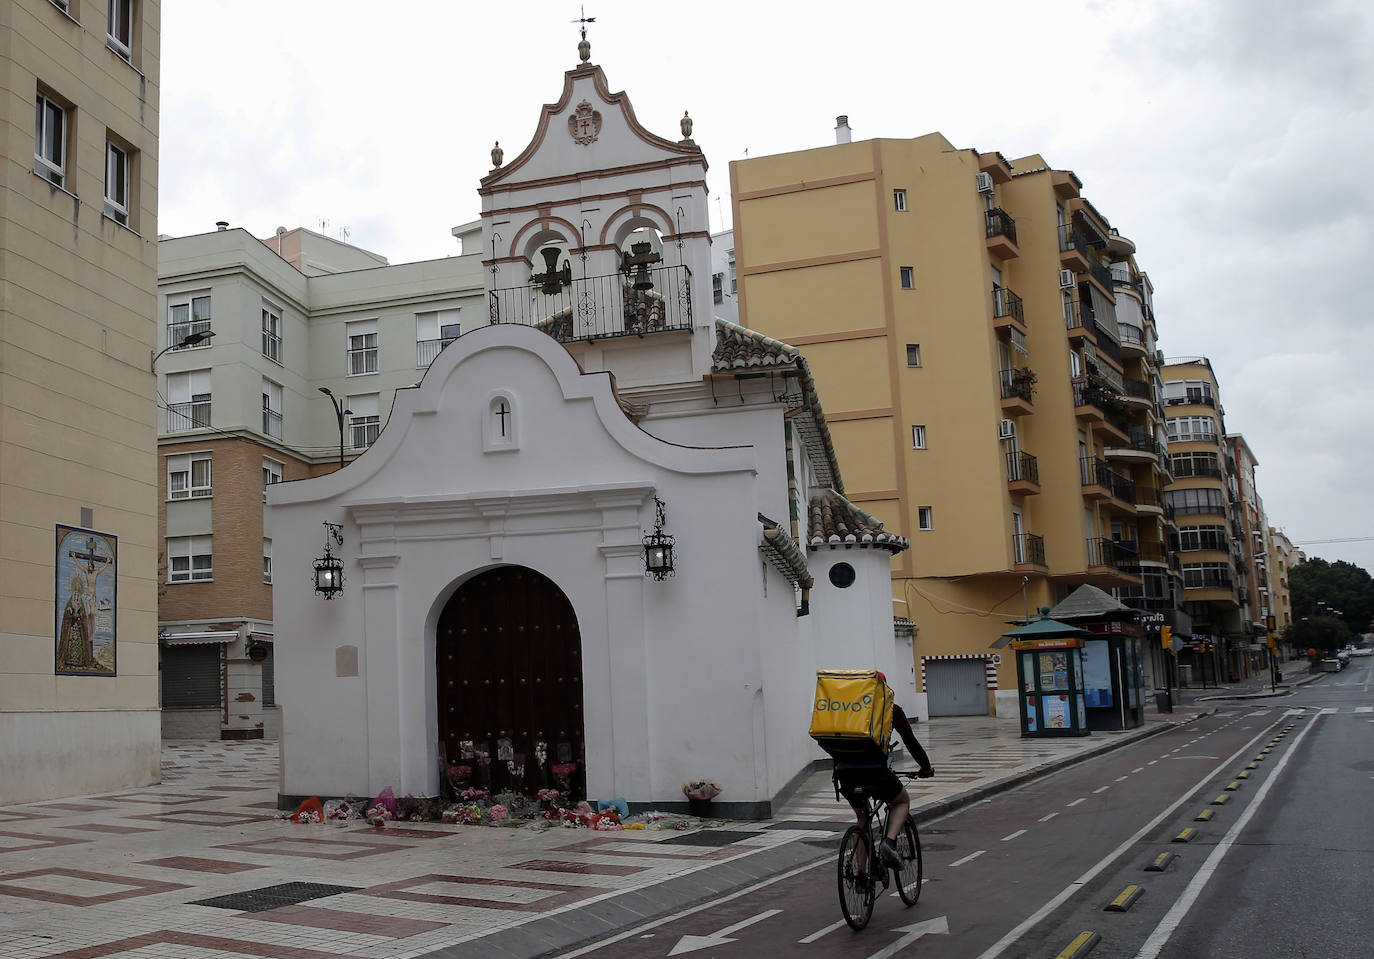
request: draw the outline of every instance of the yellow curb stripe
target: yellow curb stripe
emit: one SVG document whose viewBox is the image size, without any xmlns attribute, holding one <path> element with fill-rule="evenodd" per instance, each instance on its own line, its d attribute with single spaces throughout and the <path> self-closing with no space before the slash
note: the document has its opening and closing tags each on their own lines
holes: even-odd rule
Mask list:
<svg viewBox="0 0 1374 959">
<path fill-rule="evenodd" d="M 1176 854 L 1169 852 L 1162 852 L 1148 865 L 1144 867 L 1144 871 L 1158 872 L 1165 871 L 1170 863 L 1176 858 Z"/>
<path fill-rule="evenodd" d="M 1194 821 L 1200 821 L 1204 822 L 1210 820 L 1215 812 L 1209 808 L 1200 811 L 1195 818 Z"/>
<path fill-rule="evenodd" d="M 1197 830 L 1192 827 L 1187 827 L 1174 838 L 1171 842 L 1182 843 L 1187 843 L 1197 836 Z"/>
<path fill-rule="evenodd" d="M 1229 801 L 1230 796 L 1224 794 L 1220 794 L 1212 801 L 1211 805 L 1223 805 Z"/>
<path fill-rule="evenodd" d="M 1143 888 L 1133 884 L 1125 887 L 1120 894 L 1105 907 L 1103 911 L 1126 912 L 1145 894 Z"/>
<path fill-rule="evenodd" d="M 1056 955 L 1055 959 L 1078 959 L 1091 951 L 1100 940 L 1100 935 L 1092 931 L 1083 931 L 1077 936 L 1060 952 Z"/>
</svg>

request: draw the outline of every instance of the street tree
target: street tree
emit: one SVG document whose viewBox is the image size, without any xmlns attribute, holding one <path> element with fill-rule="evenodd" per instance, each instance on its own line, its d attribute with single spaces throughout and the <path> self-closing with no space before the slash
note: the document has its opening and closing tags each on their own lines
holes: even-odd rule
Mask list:
<svg viewBox="0 0 1374 959">
<path fill-rule="evenodd" d="M 1294 621 L 1332 615 L 1336 610 L 1350 633 L 1367 632 L 1374 617 L 1374 580 L 1365 569 L 1345 561 L 1329 562 L 1317 556 L 1289 569 L 1289 580 Z"/>
<path fill-rule="evenodd" d="M 1286 627 L 1282 635 L 1282 640 L 1301 653 L 1313 648 L 1317 649 L 1320 655 L 1334 652 L 1352 641 L 1352 632 L 1343 620 L 1329 615 L 1311 617 L 1303 617 L 1295 620 Z"/>
</svg>

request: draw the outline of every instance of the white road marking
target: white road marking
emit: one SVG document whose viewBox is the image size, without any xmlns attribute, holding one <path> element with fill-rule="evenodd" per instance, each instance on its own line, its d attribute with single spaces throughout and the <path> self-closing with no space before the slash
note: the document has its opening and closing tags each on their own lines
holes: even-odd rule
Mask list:
<svg viewBox="0 0 1374 959">
<path fill-rule="evenodd" d="M 683 935 L 668 955 L 673 956 L 695 951 L 713 946 L 717 946 L 736 941 L 730 934 L 782 912 L 782 909 L 770 909 L 752 917 L 737 922 L 705 936 Z"/>
<path fill-rule="evenodd" d="M 1141 773 L 1144 769 L 1144 767 L 1137 767 L 1136 769 L 1132 770 L 1132 774 Z"/>
<path fill-rule="evenodd" d="M 1066 804 L 1066 808 L 1075 806 L 1085 801 L 1086 801 L 1086 797 L 1081 797 L 1070 802 Z"/>
<path fill-rule="evenodd" d="M 1039 819 L 1038 822 L 1042 823 L 1047 822 L 1052 819 L 1056 817 L 1059 813 L 1057 812 L 1053 812 Z"/>
<path fill-rule="evenodd" d="M 1102 786 L 1097 789 L 1093 790 L 1093 794 L 1098 794 L 1105 791 L 1111 788 L 1108 784 L 1107 786 Z"/>
<path fill-rule="evenodd" d="M 829 933 L 837 929 L 846 925 L 846 921 L 841 919 L 802 939 L 798 940 L 798 944 L 808 944 L 817 940 Z"/>
<path fill-rule="evenodd" d="M 1027 829 L 1020 829 L 1002 838 L 1001 841 L 1006 842 L 1014 839 L 1026 833 Z"/>
<path fill-rule="evenodd" d="M 1226 767 L 1254 747 L 1255 743 L 1266 734 L 1263 730 L 1229 757 L 1209 771 L 1189 789 L 1131 836 L 1100 860 L 1080 877 L 1072 882 L 976 958 L 979 959 L 995 959 L 1070 898 L 1085 887 L 1099 874 L 1126 853 L 1134 849 L 1138 841 L 1171 815 Z"/>
<path fill-rule="evenodd" d="M 1176 902 L 1143 945 L 1135 959 L 1156 959 L 1180 923 L 1197 899 L 1225 855 L 1235 843 L 1238 836 L 1257 811 L 1294 752 L 1291 748 L 1278 762 L 1251 802 L 1222 840 L 1217 845 Z M 1312 729 L 1314 725 L 1308 725 L 1297 737 L 1295 744 Z"/>
<path fill-rule="evenodd" d="M 949 864 L 949 868 L 953 868 L 965 864 L 982 855 L 987 850 L 978 850 L 956 861 Z"/>
<path fill-rule="evenodd" d="M 1359 714 L 1362 713 L 1369 713 L 1374 712 L 1374 707 L 1368 706 L 1355 707 L 1355 713 Z"/>
<path fill-rule="evenodd" d="M 942 916 L 898 928 L 892 931 L 907 933 L 903 937 L 868 957 L 868 959 L 888 959 L 901 951 L 916 940 L 927 934 L 949 934 L 947 917 Z"/>
<path fill-rule="evenodd" d="M 1122 777 L 1117 777 L 1114 781 L 1118 783 L 1123 781 L 1129 777 L 1127 776 L 1120 776 Z"/>
<path fill-rule="evenodd" d="M 1336 714 L 1340 710 L 1336 707 L 1325 707 L 1321 709 L 1319 716 L 1320 715 Z"/>
<path fill-rule="evenodd" d="M 1157 764 L 1158 760 L 1152 760 L 1147 763 L 1147 766 L 1151 766 Z"/>
</svg>

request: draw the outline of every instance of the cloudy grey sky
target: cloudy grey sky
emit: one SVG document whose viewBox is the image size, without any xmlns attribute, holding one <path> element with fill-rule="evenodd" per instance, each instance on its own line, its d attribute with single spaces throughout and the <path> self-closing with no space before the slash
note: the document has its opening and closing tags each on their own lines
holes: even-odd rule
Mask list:
<svg viewBox="0 0 1374 959">
<path fill-rule="evenodd" d="M 588 0 L 593 57 L 651 130 L 675 139 L 682 110 L 689 110 L 711 166 L 713 229 L 729 227 L 729 161 L 831 143 L 835 115 L 846 112 L 858 138 L 911 137 L 938 130 L 956 144 L 1016 157 L 1039 151 L 1054 167 L 1074 169 L 1096 207 L 1137 244 L 1139 261 L 1153 279 L 1161 344 L 1169 356 L 1208 355 L 1221 382 L 1228 430 L 1243 433 L 1259 459 L 1258 484 L 1271 521 L 1298 541 L 1373 536 L 1374 379 L 1361 367 L 1368 352 L 1359 318 L 1374 312 L 1374 270 L 1370 266 L 1374 188 L 1364 165 L 1374 152 L 1374 31 L 1369 5 L 1359 0 L 1140 0 L 986 0 L 963 4 L 718 2 L 660 5 L 634 0 Z M 425 0 L 163 0 L 160 231 L 171 236 L 205 232 L 220 218 L 266 237 L 280 224 L 338 235 L 398 262 L 448 256 L 458 251 L 448 229 L 478 215 L 477 186 L 495 139 L 514 157 L 533 135 L 540 105 L 558 98 L 564 70 L 576 65 L 577 3 L 536 0 L 515 5 Z M 1374 572 L 1374 541 L 1310 545 L 1308 554 L 1350 560 Z"/>
</svg>

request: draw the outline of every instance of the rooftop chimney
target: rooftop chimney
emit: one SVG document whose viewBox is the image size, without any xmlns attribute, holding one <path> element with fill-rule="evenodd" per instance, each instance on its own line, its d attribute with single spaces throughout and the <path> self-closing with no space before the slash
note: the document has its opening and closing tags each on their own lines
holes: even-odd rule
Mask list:
<svg viewBox="0 0 1374 959">
<path fill-rule="evenodd" d="M 836 144 L 843 144 L 852 142 L 852 132 L 849 126 L 847 115 L 840 115 L 836 117 L 835 140 Z"/>
<path fill-rule="evenodd" d="M 220 220 L 222 221 L 216 221 L 217 230 L 221 232 L 226 231 L 229 225 L 228 221 Z"/>
</svg>

